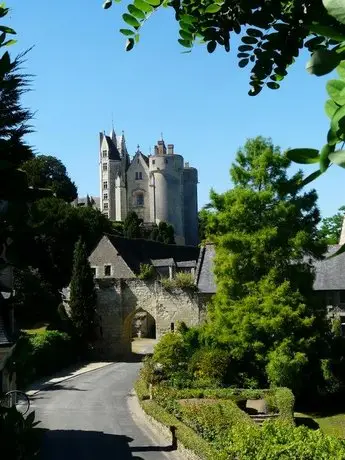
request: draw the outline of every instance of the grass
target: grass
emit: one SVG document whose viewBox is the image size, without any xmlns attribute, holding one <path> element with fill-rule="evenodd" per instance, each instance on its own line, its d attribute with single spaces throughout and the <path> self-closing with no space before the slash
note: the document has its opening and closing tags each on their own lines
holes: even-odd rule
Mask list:
<svg viewBox="0 0 345 460">
<path fill-rule="evenodd" d="M 338 438 L 345 439 L 345 413 L 323 416 L 320 414 L 299 413 L 295 413 L 295 420 L 297 425 L 305 425 L 311 428 L 315 429 L 319 429 L 325 434 L 334 436 Z"/>
</svg>

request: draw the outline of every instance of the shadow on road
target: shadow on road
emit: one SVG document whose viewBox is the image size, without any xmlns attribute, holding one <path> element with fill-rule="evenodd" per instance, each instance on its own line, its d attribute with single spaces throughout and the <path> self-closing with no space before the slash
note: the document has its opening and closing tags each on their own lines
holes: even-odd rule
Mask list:
<svg viewBox="0 0 345 460">
<path fill-rule="evenodd" d="M 42 447 L 40 459 L 43 460 L 105 460 L 145 460 L 141 457 L 132 455 L 133 453 L 150 452 L 168 452 L 176 449 L 175 445 L 167 446 L 132 446 L 128 445 L 134 440 L 130 436 L 107 434 L 102 432 L 92 431 L 70 430 L 51 430 L 41 429 L 42 435 Z"/>
</svg>

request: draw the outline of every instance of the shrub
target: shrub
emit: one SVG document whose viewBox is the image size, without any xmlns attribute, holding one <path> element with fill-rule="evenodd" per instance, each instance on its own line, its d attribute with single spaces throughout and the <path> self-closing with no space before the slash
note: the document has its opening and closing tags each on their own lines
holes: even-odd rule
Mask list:
<svg viewBox="0 0 345 460">
<path fill-rule="evenodd" d="M 35 435 L 39 432 L 33 428 L 38 423 L 34 423 L 35 413 L 31 412 L 26 418 L 14 408 L 4 408 L 0 407 L 0 443 L 1 449 L 4 454 L 4 458 L 8 460 L 30 460 L 36 458 L 40 445 L 40 438 Z"/>
<path fill-rule="evenodd" d="M 140 376 L 147 386 L 150 384 L 154 385 L 158 383 L 162 380 L 162 375 L 152 357 L 148 356 L 146 356 L 143 360 L 143 366 L 141 370 L 140 371 Z"/>
<path fill-rule="evenodd" d="M 18 341 L 12 357 L 13 366 L 17 374 L 17 382 L 20 387 L 24 387 L 35 379 L 52 374 L 71 364 L 77 360 L 78 350 L 75 343 L 68 334 L 57 331 L 41 331 L 43 332 L 32 334 L 22 334 Z"/>
<path fill-rule="evenodd" d="M 176 287 L 183 289 L 196 289 L 196 286 L 194 282 L 194 278 L 191 273 L 177 272 L 175 276 L 175 281 Z"/>
<path fill-rule="evenodd" d="M 153 357 L 154 362 L 162 365 L 164 375 L 169 378 L 172 374 L 179 371 L 184 367 L 186 367 L 186 362 L 187 352 L 185 344 L 182 335 L 178 333 L 169 332 L 162 337 L 155 347 Z"/>
<path fill-rule="evenodd" d="M 217 349 L 209 349 L 203 348 L 195 352 L 190 361 L 189 368 L 194 377 L 198 379 L 207 379 L 211 383 L 220 383 L 224 382 L 227 375 L 228 374 L 230 357 L 229 353 L 223 350 Z"/>
<path fill-rule="evenodd" d="M 275 391 L 275 395 L 277 408 L 280 415 L 280 418 L 289 423 L 294 425 L 294 405 L 295 399 L 293 394 L 291 390 L 287 388 L 277 388 Z"/>
<path fill-rule="evenodd" d="M 228 458 L 234 458 L 244 460 L 317 460 L 324 459 L 341 460 L 345 458 L 345 445 L 344 441 L 328 436 L 323 435 L 319 430 L 314 431 L 302 426 L 297 428 L 282 422 L 265 422 L 261 428 L 250 424 L 234 425 L 230 429 L 223 437 L 217 439 L 215 446 L 225 451 Z"/>
<path fill-rule="evenodd" d="M 222 401 L 218 403 L 204 401 L 199 403 L 191 402 L 181 404 L 181 413 L 182 421 L 192 428 L 205 439 L 211 442 L 222 436 L 231 426 L 238 424 L 251 424 L 253 423 L 249 416 L 238 408 L 233 401 Z"/>
<path fill-rule="evenodd" d="M 176 285 L 175 280 L 169 278 L 163 277 L 165 278 L 161 278 L 161 285 L 168 291 L 170 291 L 176 288 Z"/>
<path fill-rule="evenodd" d="M 149 264 L 140 264 L 140 272 L 138 276 L 139 279 L 144 280 L 150 280 L 155 278 L 155 270 L 153 266 Z"/>
<path fill-rule="evenodd" d="M 134 388 L 136 392 L 137 396 L 140 401 L 144 400 L 149 399 L 149 389 L 147 383 L 141 378 L 139 378 L 135 383 Z"/>
</svg>

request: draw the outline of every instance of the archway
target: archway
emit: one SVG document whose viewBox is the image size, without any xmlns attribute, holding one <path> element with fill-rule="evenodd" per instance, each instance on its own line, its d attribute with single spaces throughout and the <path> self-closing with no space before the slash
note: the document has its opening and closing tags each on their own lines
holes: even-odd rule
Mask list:
<svg viewBox="0 0 345 460">
<path fill-rule="evenodd" d="M 133 312 L 125 319 L 124 326 L 124 340 L 128 345 L 128 349 L 135 355 L 144 355 L 153 353 L 153 348 L 156 342 L 156 322 L 154 317 L 147 311 L 141 308 L 139 308 Z"/>
</svg>

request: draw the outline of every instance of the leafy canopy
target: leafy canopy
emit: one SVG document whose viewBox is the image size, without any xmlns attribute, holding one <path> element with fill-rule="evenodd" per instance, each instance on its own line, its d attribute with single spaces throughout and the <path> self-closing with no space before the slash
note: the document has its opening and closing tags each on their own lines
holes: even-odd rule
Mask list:
<svg viewBox="0 0 345 460">
<path fill-rule="evenodd" d="M 319 232 L 320 238 L 324 240 L 328 244 L 338 244 L 339 242 L 345 211 L 345 206 L 342 206 L 334 216 L 323 219 L 321 225 Z"/>
</svg>

